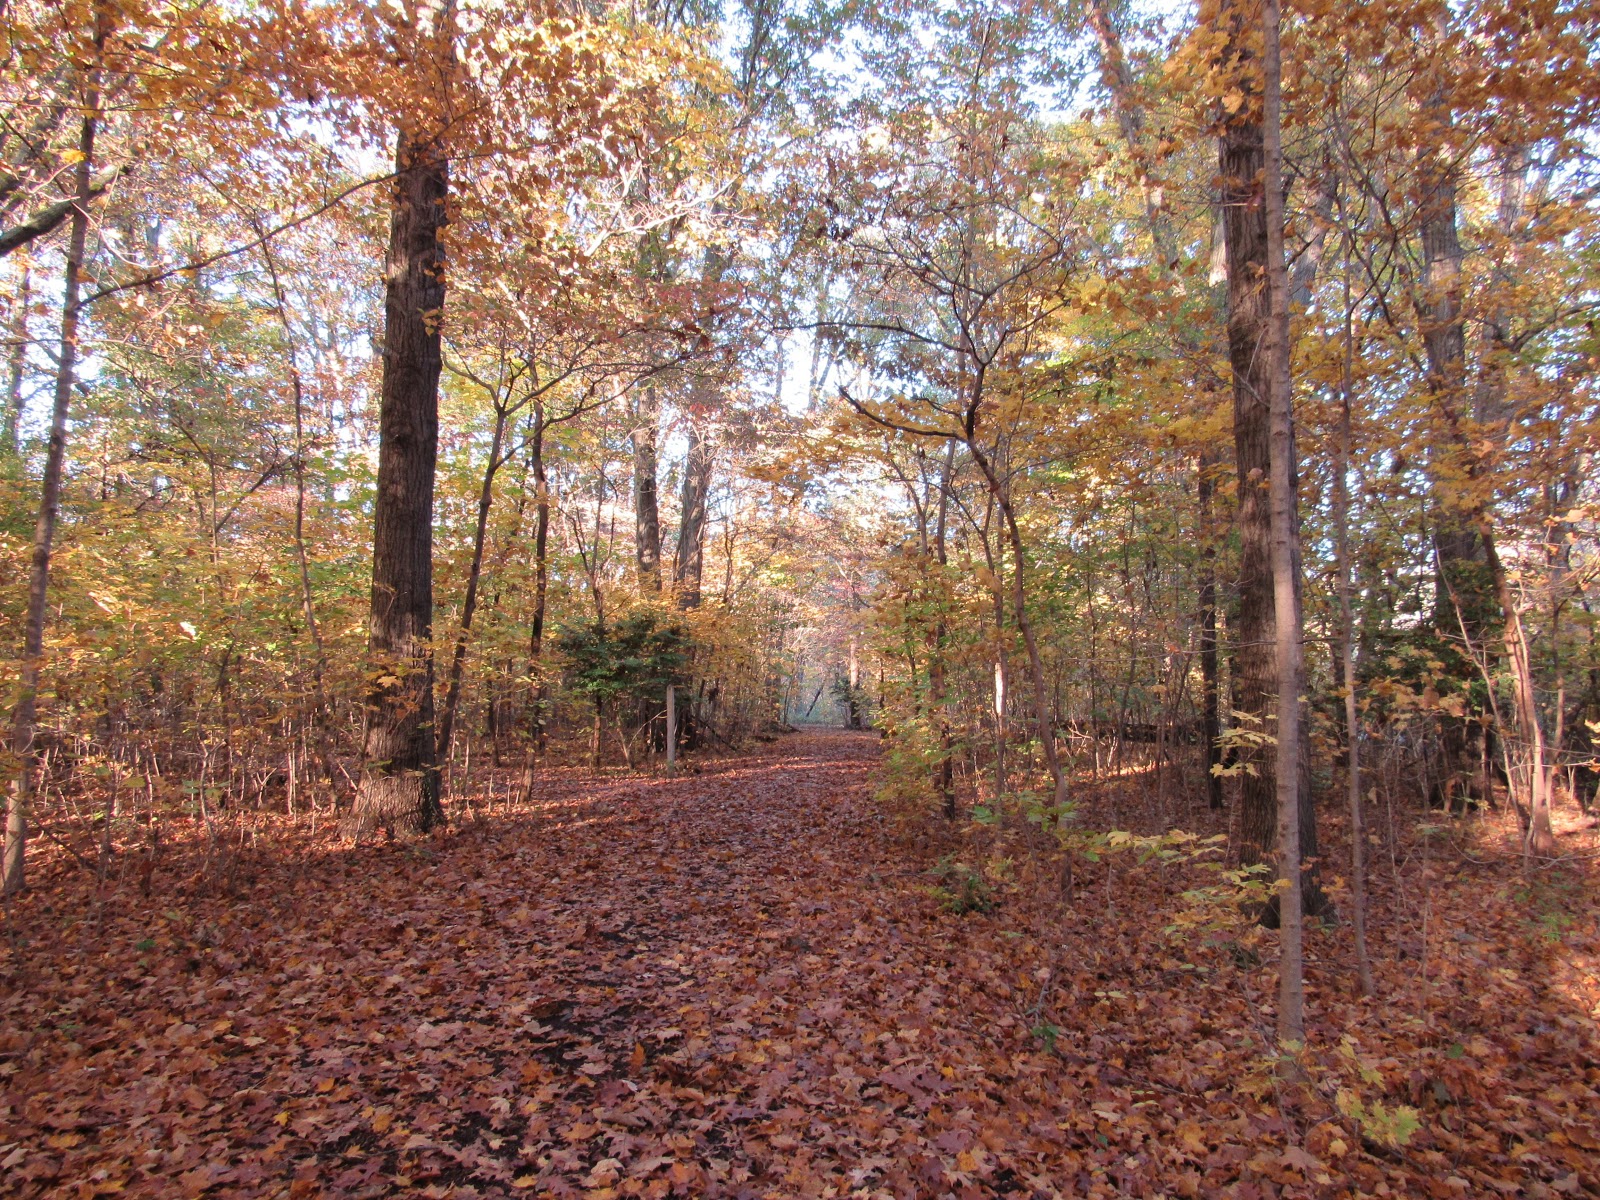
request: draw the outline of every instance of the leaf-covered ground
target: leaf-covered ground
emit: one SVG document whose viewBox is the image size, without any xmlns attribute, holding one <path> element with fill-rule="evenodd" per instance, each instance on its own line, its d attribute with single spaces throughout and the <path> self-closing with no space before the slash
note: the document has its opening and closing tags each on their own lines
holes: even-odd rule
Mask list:
<svg viewBox="0 0 1600 1200">
<path fill-rule="evenodd" d="M 558 773 L 533 811 L 498 808 L 422 844 L 352 849 L 298 832 L 205 864 L 200 839 L 169 846 L 147 883 L 132 851 L 103 884 L 61 852 L 8 914 L 0 1021 L 0 1190 L 20 1196 L 951 1196 L 1546 1196 L 1598 1194 L 1595 921 L 1586 859 L 1524 879 L 1507 847 L 1447 832 L 1375 866 L 1374 938 L 1382 999 L 1362 1002 L 1349 985 L 1347 930 L 1313 936 L 1309 1084 L 1277 1088 L 1268 1058 L 1273 941 L 1176 942 L 1162 931 L 1196 879 L 1192 868 L 1128 863 L 1082 867 L 1071 907 L 1048 885 L 1059 866 L 1024 854 L 991 866 L 992 910 L 947 913 L 930 886 L 933 857 L 958 845 L 913 844 L 870 801 L 875 737 L 809 733 L 672 780 Z"/>
</svg>

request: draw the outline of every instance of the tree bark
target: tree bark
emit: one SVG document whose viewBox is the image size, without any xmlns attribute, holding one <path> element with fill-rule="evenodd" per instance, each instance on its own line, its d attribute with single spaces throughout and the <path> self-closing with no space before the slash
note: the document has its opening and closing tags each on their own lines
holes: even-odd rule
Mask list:
<svg viewBox="0 0 1600 1200">
<path fill-rule="evenodd" d="M 714 453 L 709 437 L 696 421 L 691 420 L 688 432 L 688 447 L 681 496 L 681 517 L 676 549 L 674 575 L 678 606 L 685 610 L 699 608 L 701 600 L 708 495 L 711 483 Z"/>
<path fill-rule="evenodd" d="M 84 113 L 77 148 L 80 156 L 75 173 L 75 201 L 71 208 L 69 240 L 64 268 L 63 303 L 50 432 L 31 560 L 18 701 L 13 715 L 12 748 L 20 764 L 8 806 L 3 860 L 0 864 L 0 893 L 13 896 L 26 886 L 26 852 L 32 795 L 37 765 L 37 699 L 44 654 L 43 642 L 47 613 L 51 556 L 59 512 L 70 405 L 75 384 L 81 317 L 80 284 L 86 255 L 89 203 L 93 195 L 91 174 L 100 102 L 98 63 L 108 32 L 108 20 L 103 6 L 96 6 L 95 63 L 85 90 Z"/>
<path fill-rule="evenodd" d="M 1263 0 L 1264 51 L 1263 142 L 1269 314 L 1271 564 L 1274 603 L 1277 710 L 1276 803 L 1278 819 L 1278 870 L 1284 885 L 1282 892 L 1277 1030 L 1280 1043 L 1287 1047 L 1304 1041 L 1302 855 L 1300 821 L 1301 695 L 1303 688 L 1303 636 L 1298 552 L 1297 483 L 1295 478 L 1289 288 L 1284 242 L 1285 229 L 1281 108 L 1281 16 L 1278 0 Z"/>
<path fill-rule="evenodd" d="M 1228 276 L 1227 295 L 1229 357 L 1233 376 L 1235 457 L 1238 478 L 1239 616 L 1233 664 L 1234 711 L 1258 732 L 1270 733 L 1277 689 L 1274 576 L 1272 567 L 1271 468 L 1271 364 L 1263 349 L 1269 344 L 1267 283 L 1268 231 L 1261 184 L 1265 163 L 1261 94 L 1250 48 L 1251 12 L 1238 0 L 1223 0 L 1218 11 L 1244 102 L 1224 122 L 1220 142 L 1219 169 Z M 1243 767 L 1240 792 L 1240 858 L 1246 865 L 1264 861 L 1278 841 L 1275 748 L 1243 746 L 1236 756 Z M 1300 849 L 1302 858 L 1315 859 L 1318 849 L 1308 770 L 1298 772 Z M 1309 873 L 1304 897 L 1309 911 L 1318 912 L 1325 904 Z M 1274 901 L 1262 914 L 1269 926 L 1277 921 L 1279 905 Z M 1291 430 L 1289 473 L 1291 485 L 1296 473 Z M 1298 560 L 1291 577 L 1299 579 Z"/>
<path fill-rule="evenodd" d="M 1514 790 L 1527 798 L 1527 818 L 1524 833 L 1524 854 L 1551 857 L 1556 851 L 1550 811 L 1551 778 L 1545 737 L 1538 713 L 1530 650 L 1517 599 L 1487 523 L 1480 526 L 1479 535 L 1486 554 L 1488 568 L 1504 615 L 1503 640 L 1512 675 L 1514 704 L 1520 748 L 1512 758 Z"/>
<path fill-rule="evenodd" d="M 442 819 L 434 726 L 432 628 L 432 522 L 438 427 L 438 384 L 442 364 L 440 326 L 445 296 L 445 267 L 439 236 L 447 221 L 448 163 L 441 149 L 402 130 L 397 143 L 397 168 L 387 275 L 369 647 L 370 665 L 363 772 L 351 820 L 352 837 L 377 828 L 426 832 Z"/>
<path fill-rule="evenodd" d="M 636 563 L 641 593 L 655 595 L 661 592 L 661 539 L 658 498 L 658 433 L 660 404 L 655 385 L 647 385 L 641 391 L 632 438 L 634 469 Z"/>
<path fill-rule="evenodd" d="M 1351 840 L 1351 920 L 1359 983 L 1363 996 L 1374 996 L 1375 988 L 1366 938 L 1365 851 L 1361 766 L 1360 719 L 1357 697 L 1356 644 L 1352 604 L 1353 587 L 1349 541 L 1349 500 L 1348 477 L 1352 452 L 1353 316 L 1348 266 L 1344 278 L 1344 320 L 1338 439 L 1334 468 L 1333 508 L 1339 619 L 1339 652 L 1343 687 L 1346 734 L 1346 788 Z"/>
<path fill-rule="evenodd" d="M 528 703 L 529 737 L 522 782 L 522 799 L 525 804 L 532 799 L 537 759 L 544 749 L 545 731 L 543 717 L 545 689 L 542 677 L 542 649 L 548 590 L 547 554 L 550 510 L 548 483 L 543 448 L 546 420 L 542 399 L 534 401 L 534 424 L 529 443 L 530 466 L 536 489 L 534 555 L 534 601 L 530 627 L 528 665 Z"/>
<path fill-rule="evenodd" d="M 1216 462 L 1211 453 L 1203 452 L 1200 457 L 1197 486 L 1202 540 L 1199 588 L 1200 624 L 1200 660 L 1202 681 L 1201 732 L 1206 793 L 1209 809 L 1220 810 L 1224 807 L 1223 782 L 1219 769 L 1222 763 L 1220 710 L 1214 512 L 1214 483 L 1212 472 Z"/>
<path fill-rule="evenodd" d="M 939 480 L 939 498 L 934 537 L 934 559 L 939 569 L 936 594 L 938 607 L 929 672 L 930 703 L 936 711 L 939 741 L 939 756 L 935 774 L 943 815 L 953 821 L 958 813 L 953 783 L 953 763 L 949 697 L 945 665 L 947 630 L 945 611 L 948 557 L 947 534 L 949 490 L 951 486 L 955 443 L 953 439 L 948 442 Z"/>
</svg>

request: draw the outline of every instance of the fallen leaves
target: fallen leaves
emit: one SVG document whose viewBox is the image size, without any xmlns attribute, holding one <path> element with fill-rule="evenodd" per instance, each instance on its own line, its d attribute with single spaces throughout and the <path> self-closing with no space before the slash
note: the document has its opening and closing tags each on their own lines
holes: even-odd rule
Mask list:
<svg viewBox="0 0 1600 1200">
<path fill-rule="evenodd" d="M 231 1196 L 869 1197 L 1578 1194 L 1595 1184 L 1593 1017 L 1555 1002 L 1543 981 L 1554 950 L 1493 924 L 1494 889 L 1469 889 L 1481 911 L 1456 910 L 1465 939 L 1431 933 L 1428 992 L 1401 993 L 1418 962 L 1385 952 L 1387 1009 L 1374 1009 L 1341 989 L 1342 970 L 1313 964 L 1316 1070 L 1330 1089 L 1355 1088 L 1368 1115 L 1415 1107 L 1422 1127 L 1400 1153 L 1327 1103 L 1321 1116 L 1279 1109 L 1260 1026 L 1272 965 L 1214 947 L 1176 957 L 1159 932 L 1184 883 L 1173 870 L 1120 871 L 1116 907 L 1065 909 L 1018 881 L 1002 888 L 992 914 L 945 914 L 866 801 L 874 740 L 843 735 L 798 737 L 691 778 L 618 783 L 575 776 L 551 785 L 539 816 L 515 810 L 411 850 L 314 846 L 261 872 L 275 886 L 245 898 L 41 891 L 15 910 L 21 937 L 5 958 L 0 1164 L 17 1194 Z M 156 949 L 129 949 L 153 929 Z"/>
</svg>

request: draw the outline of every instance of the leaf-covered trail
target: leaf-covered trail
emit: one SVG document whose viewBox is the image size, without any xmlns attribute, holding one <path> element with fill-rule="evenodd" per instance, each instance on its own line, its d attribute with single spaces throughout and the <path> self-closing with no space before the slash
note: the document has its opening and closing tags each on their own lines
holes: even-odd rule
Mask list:
<svg viewBox="0 0 1600 1200">
<path fill-rule="evenodd" d="M 460 830 L 417 845 L 260 854 L 248 894 L 225 898 L 199 878 L 179 884 L 183 847 L 145 899 L 129 878 L 97 894 L 87 873 L 63 871 L 19 908 L 0 1006 L 0 1158 L 8 1190 L 24 1195 L 275 1196 L 885 1196 L 904 1197 L 1408 1194 L 1432 1159 L 1373 1160 L 1336 1141 L 1341 1125 L 1323 1121 L 1296 1146 L 1259 1071 L 1271 966 L 1198 968 L 1171 958 L 1158 929 L 1182 882 L 1147 873 L 1116 894 L 1116 908 L 1081 913 L 1009 899 L 992 915 L 951 916 L 927 894 L 926 864 L 891 838 L 869 797 L 874 735 L 804 734 L 673 780 L 555 774 L 535 812 L 495 809 Z M 1512 1000 L 1475 979 L 1433 1054 L 1455 1105 L 1432 1138 L 1465 1121 L 1457 1141 L 1419 1150 L 1473 1180 L 1579 1180 L 1568 1160 L 1515 1161 L 1472 1142 L 1470 1121 L 1504 1106 L 1515 1072 L 1526 1094 L 1592 1048 L 1578 1027 L 1490 1044 L 1465 1032 L 1483 1000 Z M 1525 1130 L 1567 1129 L 1564 1152 L 1586 1158 L 1579 1126 L 1591 1098 L 1579 1085 L 1522 1111 Z M 1405 1021 L 1340 1000 L 1314 968 L 1323 1019 L 1370 1038 L 1410 1037 Z M 1493 1060 L 1507 1062 L 1499 1090 L 1471 1087 L 1470 1073 Z"/>
<path fill-rule="evenodd" d="M 375 1196 L 421 1186 L 442 1194 L 814 1195 L 873 1186 L 921 1196 L 984 1178 L 1002 1188 L 1028 1167 L 1027 1134 L 1005 1115 L 1005 1040 L 1018 1019 L 1010 987 L 988 995 L 979 975 L 950 977 L 928 953 L 974 953 L 921 892 L 886 878 L 885 843 L 866 788 L 875 735 L 809 734 L 678 779 L 572 786 L 539 817 L 491 818 L 424 847 L 333 849 L 295 874 L 290 893 L 243 904 L 153 897 L 146 911 L 74 922 L 65 933 L 80 952 L 67 961 L 34 944 L 9 964 L 29 976 L 7 999 L 7 1168 L 42 1192 L 63 1186 L 140 1194 Z"/>
</svg>

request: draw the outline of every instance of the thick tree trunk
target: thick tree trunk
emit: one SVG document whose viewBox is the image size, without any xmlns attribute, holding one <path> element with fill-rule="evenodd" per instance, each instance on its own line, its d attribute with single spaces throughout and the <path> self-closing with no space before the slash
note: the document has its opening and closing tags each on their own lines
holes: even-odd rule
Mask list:
<svg viewBox="0 0 1600 1200">
<path fill-rule="evenodd" d="M 81 315 L 80 284 L 86 254 L 91 175 L 100 100 L 99 86 L 92 77 L 87 92 L 77 151 L 80 156 L 75 173 L 75 193 L 64 272 L 63 302 L 50 431 L 30 568 L 18 702 L 13 714 L 12 749 L 20 763 L 8 806 L 3 860 L 0 864 L 0 892 L 9 897 L 26 887 L 25 864 L 31 802 L 37 765 L 37 699 L 43 662 L 51 555 L 59 511 L 70 404 L 75 385 Z M 96 55 L 105 43 L 106 23 L 103 11 L 97 9 Z"/>
<path fill-rule="evenodd" d="M 363 772 L 349 828 L 355 838 L 376 827 L 426 832 L 442 819 L 434 726 L 432 628 L 432 521 L 438 426 L 438 385 L 442 362 L 439 324 L 446 293 L 440 233 L 447 221 L 448 164 L 438 147 L 399 135 L 386 294 L 369 654 L 370 688 L 367 699 Z"/>
<path fill-rule="evenodd" d="M 661 539 L 658 498 L 658 433 L 660 406 L 656 388 L 648 384 L 641 390 L 632 437 L 634 472 L 636 562 L 640 592 L 657 595 L 661 590 Z"/>
<path fill-rule="evenodd" d="M 1446 145 L 1423 151 L 1419 165 L 1419 214 L 1423 269 L 1417 317 L 1428 366 L 1427 389 L 1434 404 L 1451 428 L 1458 428 L 1468 399 L 1465 383 L 1465 328 L 1463 318 L 1463 252 L 1459 237 L 1457 170 Z M 1434 627 L 1447 642 L 1464 636 L 1468 657 L 1500 620 L 1494 586 L 1474 516 L 1445 500 L 1434 503 L 1435 595 Z M 1448 803 L 1473 772 L 1467 757 L 1467 734 L 1461 723 L 1441 715 L 1444 731 L 1439 790 Z M 1424 109 L 1442 131 L 1452 124 L 1447 97 L 1434 95 Z"/>
<path fill-rule="evenodd" d="M 688 432 L 688 449 L 682 487 L 681 516 L 676 549 L 674 575 L 678 606 L 685 610 L 699 608 L 701 601 L 708 494 L 711 486 L 714 452 L 710 439 L 697 422 L 691 421 Z"/>
<path fill-rule="evenodd" d="M 1424 165 L 1420 212 L 1423 272 L 1418 318 L 1428 364 L 1428 389 L 1454 425 L 1465 398 L 1465 330 L 1462 315 L 1461 277 L 1463 253 L 1458 234 L 1457 187 L 1452 165 L 1442 160 L 1442 151 L 1428 157 Z M 1436 627 L 1453 631 L 1464 621 L 1469 637 L 1475 638 L 1491 615 L 1486 609 L 1493 604 L 1482 546 L 1470 516 L 1444 509 L 1437 515 L 1434 538 L 1439 579 L 1436 591 Z"/>
<path fill-rule="evenodd" d="M 1219 171 L 1228 274 L 1227 295 L 1229 357 L 1232 370 L 1236 469 L 1238 477 L 1239 607 L 1233 667 L 1234 712 L 1254 731 L 1271 733 L 1277 692 L 1270 490 L 1271 470 L 1271 367 L 1268 357 L 1267 232 L 1261 182 L 1265 168 L 1261 99 L 1251 61 L 1253 12 L 1238 0 L 1224 0 L 1218 12 L 1245 101 L 1225 123 L 1220 140 Z M 1240 858 L 1246 865 L 1264 861 L 1277 843 L 1276 756 L 1273 747 L 1240 747 Z M 1318 850 L 1306 755 L 1294 755 L 1306 769 L 1298 771 L 1300 857 L 1314 860 Z M 1309 873 L 1304 896 L 1308 912 L 1320 912 L 1326 904 Z M 1277 923 L 1279 906 L 1274 901 L 1262 914 L 1268 924 Z M 1296 477 L 1291 431 L 1290 480 Z M 1292 575 L 1299 580 L 1298 554 Z"/>
</svg>

